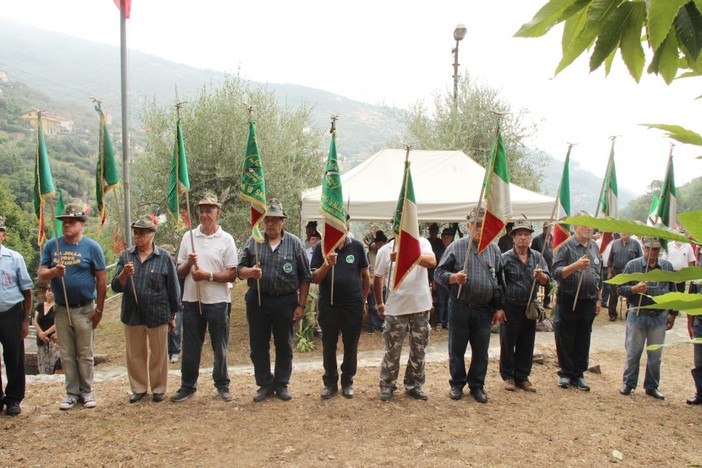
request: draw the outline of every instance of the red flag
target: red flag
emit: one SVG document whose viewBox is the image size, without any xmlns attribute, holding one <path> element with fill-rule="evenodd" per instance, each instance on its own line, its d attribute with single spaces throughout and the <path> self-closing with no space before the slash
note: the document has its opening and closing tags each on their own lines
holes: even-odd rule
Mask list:
<svg viewBox="0 0 702 468">
<path fill-rule="evenodd" d="M 399 228 L 400 233 L 397 239 L 397 266 L 394 278 L 392 284 L 392 290 L 396 291 L 408 273 L 419 263 L 421 255 L 421 249 L 419 239 L 419 230 L 418 225 L 417 210 L 409 160 L 405 164 L 404 181 L 402 185 L 402 191 L 400 198 L 402 209 Z"/>
<path fill-rule="evenodd" d="M 130 16 L 131 0 L 114 0 L 114 2 L 118 9 L 121 9 L 121 5 L 123 1 L 124 7 L 124 17 L 126 18 L 130 18 Z"/>
</svg>

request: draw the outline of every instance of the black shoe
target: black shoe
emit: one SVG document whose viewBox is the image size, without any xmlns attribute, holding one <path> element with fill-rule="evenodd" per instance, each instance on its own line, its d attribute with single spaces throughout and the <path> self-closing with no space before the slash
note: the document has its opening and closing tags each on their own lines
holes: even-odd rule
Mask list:
<svg viewBox="0 0 702 468">
<path fill-rule="evenodd" d="M 218 395 L 223 401 L 227 402 L 232 401 L 233 397 L 229 390 L 230 389 L 226 387 L 222 387 L 217 389 L 217 393 Z"/>
<path fill-rule="evenodd" d="M 171 396 L 171 401 L 174 402 L 180 402 L 188 399 L 194 395 L 196 391 L 197 390 L 189 390 L 182 388 L 180 388 L 175 394 Z"/>
<path fill-rule="evenodd" d="M 152 401 L 155 403 L 157 403 L 162 402 L 165 398 L 165 394 L 163 393 L 153 393 L 152 397 Z"/>
<path fill-rule="evenodd" d="M 338 394 L 338 389 L 336 385 L 332 385 L 334 386 L 326 386 L 323 390 L 320 395 L 321 399 L 325 400 L 329 399 L 333 397 Z"/>
<path fill-rule="evenodd" d="M 488 398 L 483 388 L 475 388 L 477 389 L 472 389 L 471 388 L 470 393 L 477 402 L 482 403 L 486 403 L 488 402 Z"/>
<path fill-rule="evenodd" d="M 610 322 L 615 322 L 617 319 L 617 317 L 615 316 L 610 316 L 609 319 Z"/>
<path fill-rule="evenodd" d="M 257 391 L 253 399 L 254 402 L 261 402 L 267 398 L 268 397 L 273 395 L 274 391 L 272 387 L 262 386 Z"/>
<path fill-rule="evenodd" d="M 5 410 L 5 414 L 8 416 L 16 416 L 20 414 L 21 413 L 21 409 L 19 403 L 13 402 L 5 402 L 6 409 Z"/>
<path fill-rule="evenodd" d="M 142 392 L 144 393 L 134 393 L 130 396 L 129 401 L 130 404 L 136 403 L 137 402 L 143 399 L 143 398 L 146 394 L 146 392 Z"/>
<path fill-rule="evenodd" d="M 633 387 L 627 384 L 623 384 L 619 391 L 620 394 L 626 396 L 630 395 L 632 393 L 633 389 Z"/>
<path fill-rule="evenodd" d="M 686 403 L 689 405 L 702 405 L 702 397 L 696 395 L 686 400 Z"/>
<path fill-rule="evenodd" d="M 579 390 L 586 391 L 590 391 L 590 387 L 587 383 L 583 377 L 577 377 L 579 378 L 575 379 L 574 384 Z"/>
<path fill-rule="evenodd" d="M 651 396 L 659 400 L 664 400 L 665 396 L 657 389 L 653 388 L 654 389 L 645 389 L 646 396 L 647 395 Z"/>
<path fill-rule="evenodd" d="M 390 400 L 393 396 L 393 389 L 389 387 L 382 387 L 379 393 L 379 399 L 384 402 Z"/>
<path fill-rule="evenodd" d="M 450 398 L 453 400 L 460 400 L 463 396 L 463 391 L 461 387 L 456 386 L 452 386 L 450 390 Z"/>
<path fill-rule="evenodd" d="M 353 398 L 355 393 L 352 384 L 347 384 L 349 385 L 342 385 L 342 395 L 344 398 L 351 399 Z"/>
<path fill-rule="evenodd" d="M 570 378 L 566 377 L 560 377 L 558 382 L 558 386 L 562 388 L 567 389 L 570 387 L 571 383 L 571 382 Z"/>
<path fill-rule="evenodd" d="M 282 386 L 279 386 L 276 390 L 276 394 L 279 399 L 284 401 L 288 401 L 292 399 L 292 397 L 291 393 L 286 385 Z"/>
<path fill-rule="evenodd" d="M 418 400 L 423 400 L 423 401 L 428 399 L 428 395 L 420 388 L 419 387 L 415 387 L 413 388 L 408 390 L 407 389 L 405 393 L 412 398 Z"/>
</svg>

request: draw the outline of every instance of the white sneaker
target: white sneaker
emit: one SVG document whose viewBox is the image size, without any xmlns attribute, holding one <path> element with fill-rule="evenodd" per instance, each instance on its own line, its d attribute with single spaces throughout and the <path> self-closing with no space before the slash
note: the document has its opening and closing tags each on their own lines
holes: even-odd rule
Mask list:
<svg viewBox="0 0 702 468">
<path fill-rule="evenodd" d="M 67 396 L 59 406 L 60 410 L 69 410 L 73 408 L 77 402 L 77 401 L 74 397 L 70 396 Z"/>
<path fill-rule="evenodd" d="M 81 396 L 83 407 L 88 408 L 93 408 L 96 406 L 96 402 L 94 398 L 92 393 L 88 393 Z"/>
<path fill-rule="evenodd" d="M 178 363 L 179 361 L 179 355 L 177 354 L 173 354 L 170 359 L 170 362 L 173 363 Z"/>
</svg>

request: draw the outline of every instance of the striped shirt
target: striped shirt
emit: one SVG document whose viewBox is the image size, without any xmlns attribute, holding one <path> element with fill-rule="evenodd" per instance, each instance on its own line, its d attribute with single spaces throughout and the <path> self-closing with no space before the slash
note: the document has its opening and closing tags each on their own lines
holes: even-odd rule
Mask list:
<svg viewBox="0 0 702 468">
<path fill-rule="evenodd" d="M 305 282 L 310 283 L 312 279 L 308 258 L 301 240 L 296 236 L 283 230 L 280 244 L 272 251 L 267 235 L 264 232 L 264 242 L 258 245 L 253 238 L 249 238 L 243 250 L 238 267 L 255 267 L 258 256 L 263 276 L 260 280 L 261 293 L 266 295 L 277 296 L 289 295 L 298 291 L 301 283 Z M 257 280 L 250 277 L 247 281 L 250 289 L 257 290 Z"/>
<path fill-rule="evenodd" d="M 675 283 L 669 282 L 647 282 L 647 290 L 645 294 L 633 294 L 630 289 L 640 281 L 633 281 L 617 286 L 617 290 L 618 294 L 627 298 L 632 305 L 634 304 L 638 305 L 638 301 L 640 296 L 642 306 L 653 304 L 654 300 L 651 297 L 662 295 L 671 292 L 676 292 Z M 623 271 L 624 274 L 643 273 L 646 271 L 646 259 L 642 256 L 627 263 Z M 673 265 L 669 261 L 659 258 L 657 264 L 653 267 L 649 267 L 648 271 L 659 269 L 663 271 L 674 271 Z"/>
<path fill-rule="evenodd" d="M 628 262 L 639 257 L 643 256 L 643 251 L 639 242 L 630 237 L 626 244 L 625 244 L 621 238 L 615 240 L 612 242 L 609 257 L 607 264 L 612 268 L 615 274 L 621 273 Z"/>
<path fill-rule="evenodd" d="M 602 289 L 602 262 L 599 253 L 599 249 L 594 241 L 589 242 L 589 250 L 573 235 L 559 247 L 555 254 L 552 270 L 553 277 L 558 283 L 559 291 L 572 296 L 576 294 L 581 275 L 584 274 L 578 298 L 593 300 L 597 299 L 598 291 Z M 590 261 L 590 265 L 587 270 L 574 272 L 564 280 L 563 275 L 563 269 L 580 259 L 586 252 Z"/>
<path fill-rule="evenodd" d="M 511 249 L 502 255 L 505 295 L 505 301 L 512 304 L 525 305 L 528 303 L 528 297 L 534 281 L 534 270 L 539 266 L 545 274 L 549 275 L 547 263 L 540 253 L 532 249 L 528 249 L 528 255 L 526 265 L 515 250 Z M 538 291 L 538 283 L 533 292 L 532 299 L 535 299 Z"/>
</svg>

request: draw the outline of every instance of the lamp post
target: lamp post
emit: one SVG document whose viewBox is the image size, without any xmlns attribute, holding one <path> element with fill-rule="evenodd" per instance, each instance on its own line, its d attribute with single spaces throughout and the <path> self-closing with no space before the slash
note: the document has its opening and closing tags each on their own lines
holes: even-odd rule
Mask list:
<svg viewBox="0 0 702 468">
<path fill-rule="evenodd" d="M 453 35 L 456 42 L 455 47 L 452 51 L 454 55 L 454 60 L 453 67 L 454 71 L 453 75 L 454 83 L 454 90 L 453 94 L 454 108 L 457 108 L 458 88 L 458 67 L 459 65 L 458 60 L 459 42 L 464 39 L 466 34 L 467 30 L 464 24 L 457 24 L 454 31 Z"/>
</svg>

